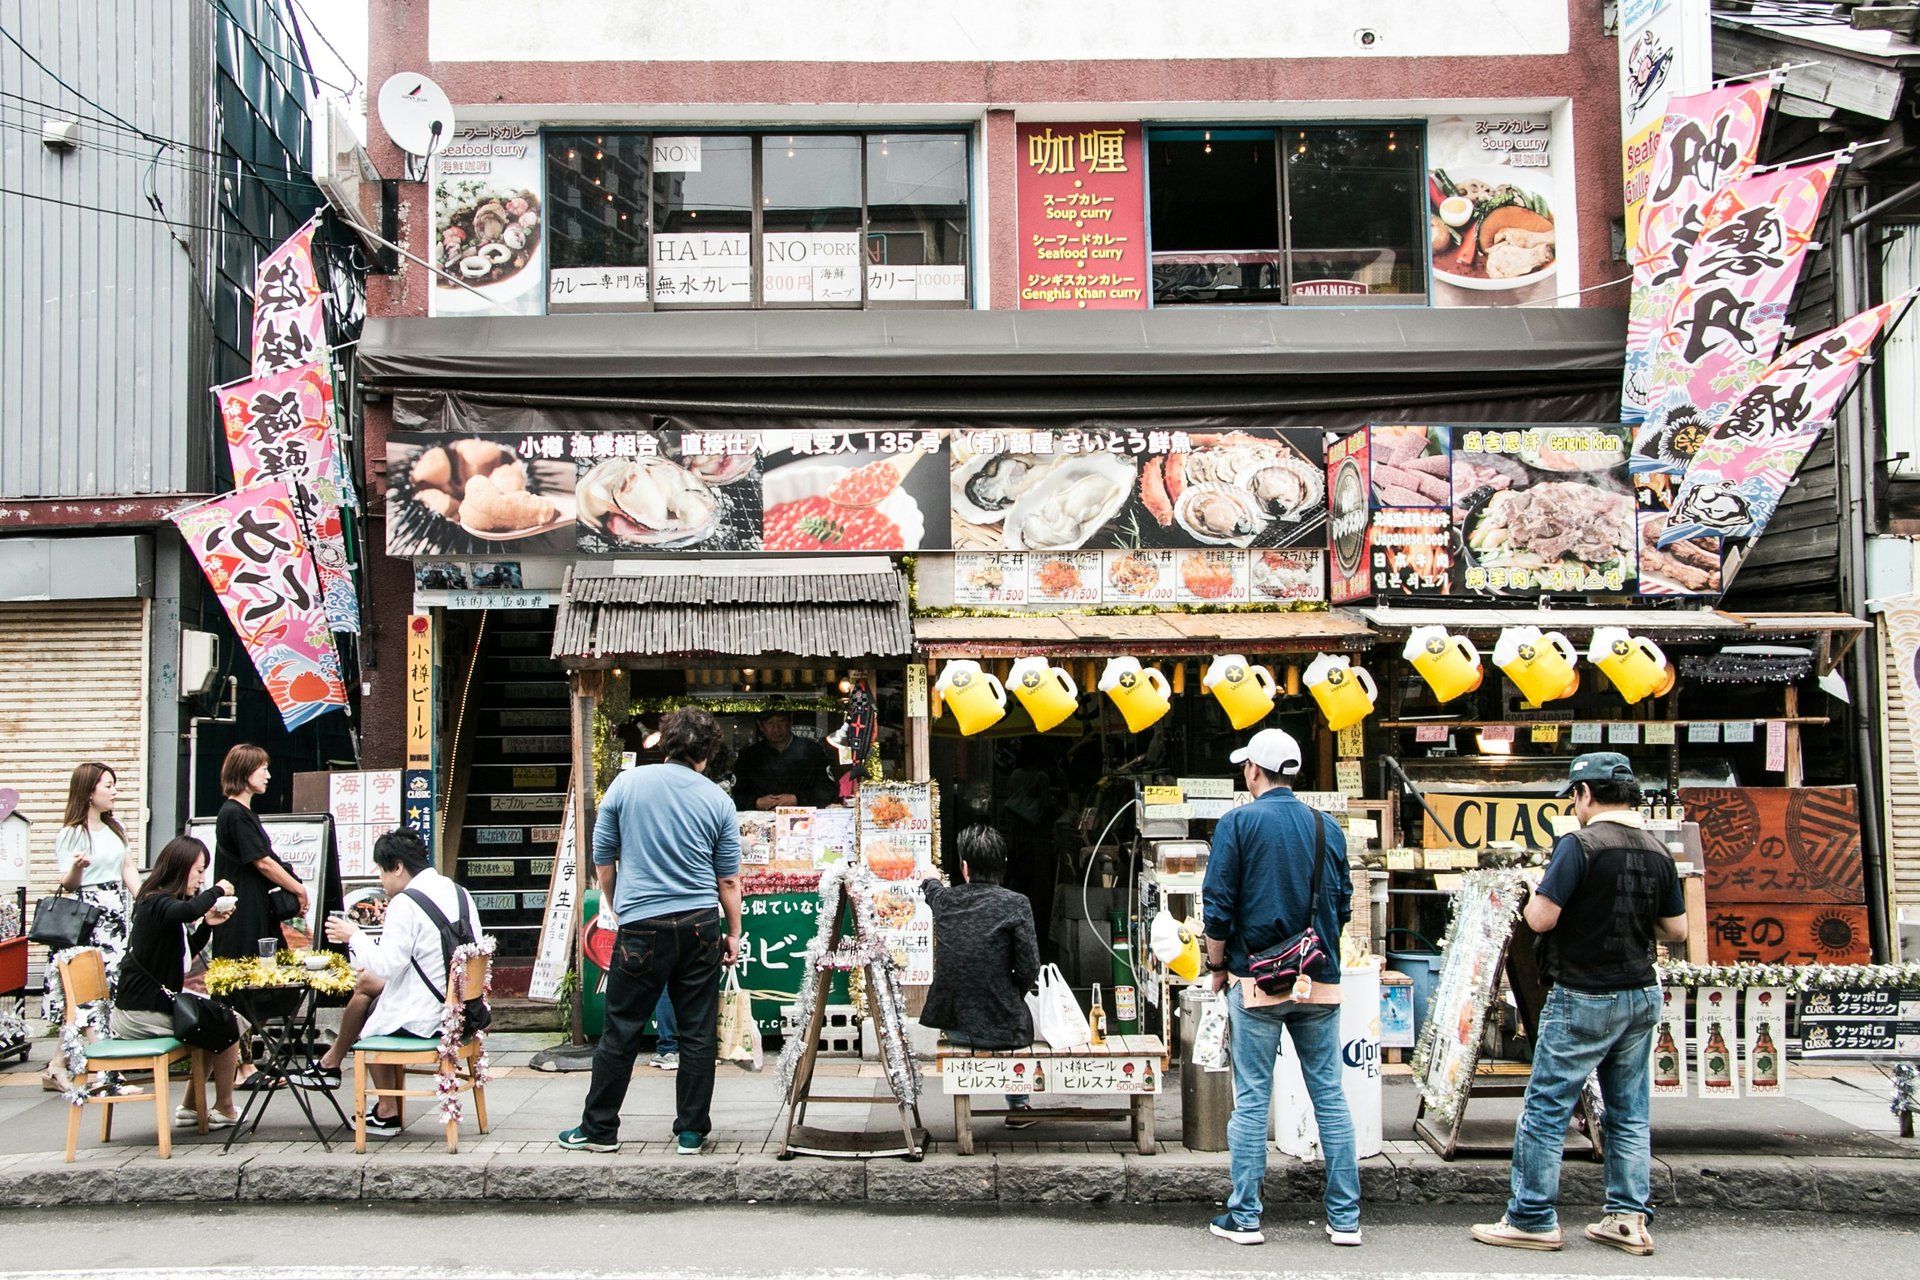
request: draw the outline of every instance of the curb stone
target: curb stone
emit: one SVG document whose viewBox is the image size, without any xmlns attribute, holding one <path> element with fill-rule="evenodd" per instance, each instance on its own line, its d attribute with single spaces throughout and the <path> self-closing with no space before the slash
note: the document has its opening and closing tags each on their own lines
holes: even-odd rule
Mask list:
<svg viewBox="0 0 1920 1280">
<path fill-rule="evenodd" d="M 738 1190 L 737 1167 L 740 1158 L 727 1156 L 680 1157 L 679 1155 L 615 1158 L 608 1167 L 606 1185 L 608 1199 L 640 1202 L 724 1202 L 749 1198 Z"/>
<path fill-rule="evenodd" d="M 488 1164 L 484 1181 L 484 1194 L 487 1199 L 507 1201 L 600 1201 L 612 1196 L 612 1171 L 602 1162 L 582 1159 L 570 1153 L 560 1155 L 536 1154 L 497 1158 Z"/>
<path fill-rule="evenodd" d="M 1816 1181 L 1809 1162 L 1781 1156 L 1751 1156 L 1728 1159 L 1700 1158 L 1672 1162 L 1674 1181 L 1674 1205 L 1690 1208 L 1766 1210 L 1800 1210 L 1817 1203 Z"/>
<path fill-rule="evenodd" d="M 242 1168 L 238 1194 L 241 1200 L 292 1203 L 303 1201 L 348 1201 L 361 1199 L 365 1166 L 357 1160 L 341 1160 L 324 1157 L 291 1158 L 257 1156 Z"/>
<path fill-rule="evenodd" d="M 930 1154 L 919 1164 L 893 1160 L 870 1161 L 866 1167 L 866 1199 L 871 1202 L 910 1203 L 994 1202 L 998 1199 L 997 1165 L 992 1157 Z"/>
<path fill-rule="evenodd" d="M 998 1198 L 1003 1203 L 1116 1203 L 1125 1200 L 1128 1180 L 1124 1157 L 1117 1154 L 1098 1156 L 1048 1155 L 1025 1158 L 995 1157 Z"/>
<path fill-rule="evenodd" d="M 362 1197 L 370 1200 L 393 1201 L 470 1200 L 484 1198 L 490 1157 L 485 1155 L 463 1156 L 455 1154 L 438 1158 L 404 1158 L 378 1161 L 367 1168 L 363 1178 Z"/>
<path fill-rule="evenodd" d="M 785 1162 L 770 1154 L 740 1155 L 734 1173 L 736 1198 L 769 1202 L 811 1202 L 832 1203 L 865 1201 L 868 1191 L 866 1161 L 857 1160 L 826 1160 L 799 1158 Z"/>
<path fill-rule="evenodd" d="M 1920 1212 L 1920 1191 L 1908 1160 L 1861 1157 L 1828 1159 L 1810 1163 L 1821 1208 L 1830 1212 L 1903 1215 Z"/>
</svg>

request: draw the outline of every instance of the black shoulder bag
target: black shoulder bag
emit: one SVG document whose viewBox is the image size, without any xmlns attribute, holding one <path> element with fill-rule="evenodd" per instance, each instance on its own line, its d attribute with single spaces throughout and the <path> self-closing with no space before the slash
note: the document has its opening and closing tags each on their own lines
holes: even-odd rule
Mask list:
<svg viewBox="0 0 1920 1280">
<path fill-rule="evenodd" d="M 33 943 L 47 946 L 56 952 L 87 945 L 93 930 L 104 913 L 100 907 L 86 901 L 81 891 L 76 889 L 71 897 L 65 895 L 65 889 L 57 887 L 54 895 L 42 896 L 37 900 L 29 931 L 29 940 Z M 89 830 L 88 837 L 90 850 L 93 836 Z"/>
<path fill-rule="evenodd" d="M 1315 827 L 1314 858 L 1306 926 L 1278 943 L 1250 956 L 1250 968 L 1257 987 L 1267 995 L 1277 996 L 1290 992 L 1306 969 L 1326 955 L 1326 948 L 1317 931 L 1315 923 L 1325 850 L 1325 820 L 1318 811 L 1310 810 Z"/>
<path fill-rule="evenodd" d="M 458 946 L 469 945 L 477 941 L 477 936 L 467 919 L 473 911 L 471 895 L 456 886 L 462 905 L 462 918 L 458 923 L 450 922 L 423 891 L 410 888 L 403 890 L 403 895 L 415 902 L 439 929 L 443 956 L 443 974 L 450 970 L 454 951 Z M 462 1004 L 462 1039 L 468 1039 L 491 1025 L 491 1010 L 483 994 L 470 996 Z M 444 1005 L 447 993 L 421 967 L 416 957 L 410 957 L 410 963 L 430 992 Z"/>
<path fill-rule="evenodd" d="M 234 1011 L 224 1003 L 195 992 L 173 990 L 161 983 L 138 961 L 130 945 L 121 962 L 139 968 L 171 1003 L 170 1012 L 174 1038 L 191 1047 L 214 1053 L 221 1053 L 240 1039 L 239 1021 Z M 183 945 L 187 930 L 182 925 Z"/>
</svg>

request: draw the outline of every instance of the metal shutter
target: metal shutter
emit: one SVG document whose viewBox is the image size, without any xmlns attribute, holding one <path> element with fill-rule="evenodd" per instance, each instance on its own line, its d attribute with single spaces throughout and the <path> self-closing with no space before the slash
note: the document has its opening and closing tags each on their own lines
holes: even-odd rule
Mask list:
<svg viewBox="0 0 1920 1280">
<path fill-rule="evenodd" d="M 1891 896 L 1896 906 L 1920 908 L 1920 764 L 1916 764 L 1916 745 L 1912 736 L 1912 710 L 1906 701 L 1898 673 L 1891 661 L 1882 662 L 1883 708 L 1881 747 L 1885 797 L 1886 822 L 1884 828 Z M 1884 620 L 1878 624 L 1881 653 L 1892 654 Z"/>
<path fill-rule="evenodd" d="M 80 763 L 96 760 L 114 767 L 119 788 L 116 815 L 127 830 L 130 853 L 143 868 L 147 860 L 146 842 L 148 719 L 148 602 L 142 599 L 45 603 L 0 603 L 0 784 L 20 792 L 19 811 L 32 821 L 28 884 L 29 919 L 34 899 L 54 886 L 56 872 L 52 849 L 62 820 L 71 771 Z M 33 948 L 36 967 L 44 958 L 43 949 Z"/>
</svg>

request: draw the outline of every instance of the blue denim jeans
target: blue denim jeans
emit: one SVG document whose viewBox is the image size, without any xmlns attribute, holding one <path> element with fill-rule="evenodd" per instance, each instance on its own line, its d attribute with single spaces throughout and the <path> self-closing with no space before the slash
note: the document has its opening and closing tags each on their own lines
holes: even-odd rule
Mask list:
<svg viewBox="0 0 1920 1280">
<path fill-rule="evenodd" d="M 655 1053 L 660 1056 L 678 1054 L 678 1027 L 669 991 L 664 989 L 654 1009 L 653 1018 L 657 1039 Z"/>
<path fill-rule="evenodd" d="M 1245 1009 L 1237 981 L 1229 988 L 1230 1050 L 1236 1102 L 1227 1127 L 1232 1188 L 1225 1208 L 1236 1227 L 1258 1228 L 1262 1212 L 1261 1192 L 1268 1160 L 1268 1137 L 1275 1072 L 1283 1028 L 1288 1032 L 1301 1063 L 1302 1073 L 1314 1110 L 1326 1172 L 1324 1201 L 1327 1223 L 1336 1230 L 1357 1230 L 1360 1224 L 1360 1182 L 1354 1130 L 1342 1086 L 1338 1007 L 1329 1005 L 1280 1005 Z"/>
<path fill-rule="evenodd" d="M 1572 1113 L 1588 1078 L 1597 1071 L 1605 1108 L 1603 1124 L 1606 1212 L 1650 1214 L 1650 1056 L 1661 1000 L 1658 986 L 1608 993 L 1589 993 L 1558 986 L 1549 992 L 1541 1014 L 1530 1080 L 1515 1134 L 1508 1221 L 1521 1231 L 1542 1232 L 1554 1229 L 1564 1143 Z"/>
</svg>

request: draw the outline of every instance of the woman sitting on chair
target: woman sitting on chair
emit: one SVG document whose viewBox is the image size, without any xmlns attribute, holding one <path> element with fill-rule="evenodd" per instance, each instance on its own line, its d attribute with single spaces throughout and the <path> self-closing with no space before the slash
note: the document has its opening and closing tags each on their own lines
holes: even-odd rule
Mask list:
<svg viewBox="0 0 1920 1280">
<path fill-rule="evenodd" d="M 171 840 L 158 855 L 133 906 L 130 936 L 109 1025 L 112 1037 L 134 1039 L 173 1036 L 171 992 L 179 991 L 191 958 L 206 946 L 212 927 L 224 922 L 232 912 L 217 910 L 218 899 L 233 896 L 233 887 L 225 880 L 201 889 L 210 858 L 206 846 L 196 839 L 183 836 Z M 237 1043 L 214 1055 L 215 1102 L 208 1115 L 209 1128 L 226 1128 L 238 1122 L 233 1093 L 240 1048 Z M 198 1124 L 194 1109 L 183 1105 L 175 1114 L 176 1125 Z"/>
</svg>

